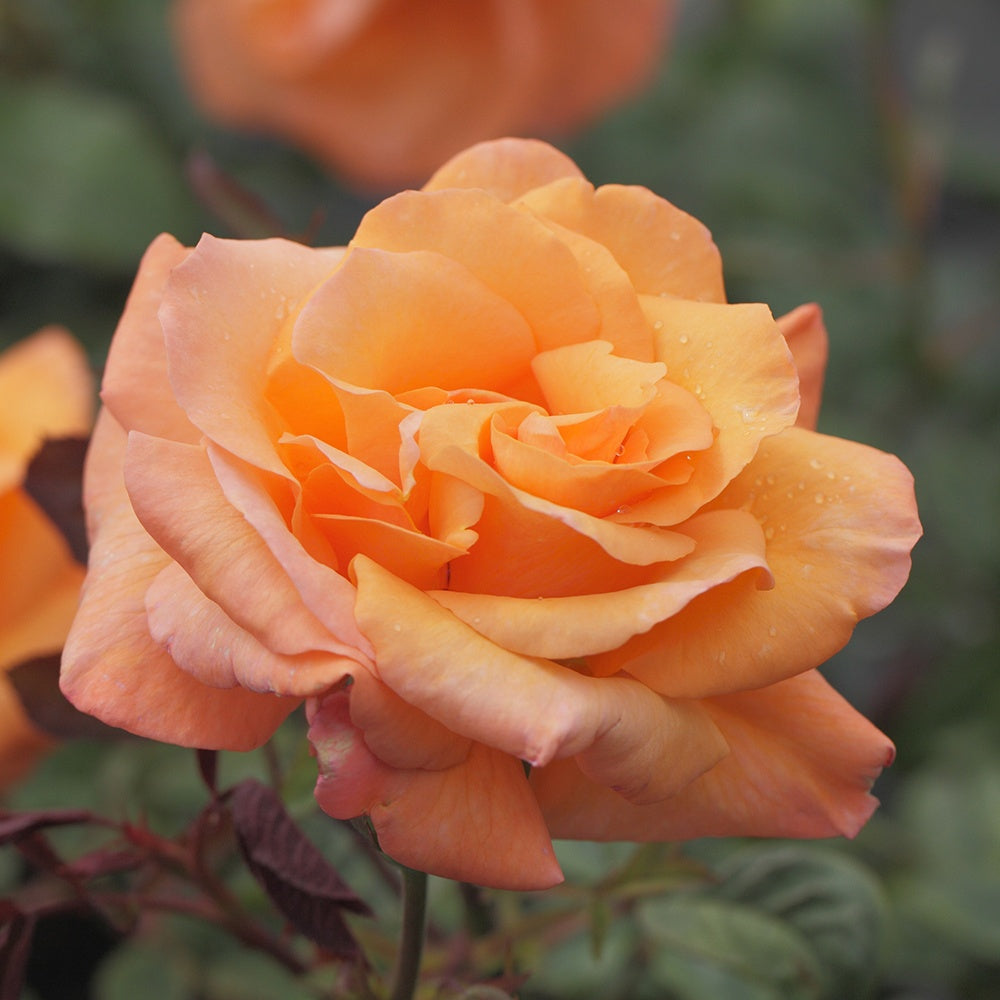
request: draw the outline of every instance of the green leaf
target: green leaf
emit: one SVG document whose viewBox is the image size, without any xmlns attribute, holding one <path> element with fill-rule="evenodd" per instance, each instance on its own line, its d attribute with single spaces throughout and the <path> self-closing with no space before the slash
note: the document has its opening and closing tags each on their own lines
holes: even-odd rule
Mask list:
<svg viewBox="0 0 1000 1000">
<path fill-rule="evenodd" d="M 639 920 L 648 937 L 651 957 L 649 972 L 650 979 L 678 1000 L 703 1000 L 707 997 L 724 997 L 728 1000 L 819 1000 L 824 997 L 822 968 L 804 936 L 787 923 L 751 907 L 718 899 L 678 894 L 644 903 L 638 911 Z"/>
<path fill-rule="evenodd" d="M 170 231 L 188 243 L 198 235 L 196 208 L 182 181 L 179 167 L 155 130 L 126 100 L 45 81 L 25 82 L 0 81 L 0 146 L 4 151 L 4 169 L 0 174 L 0 243 L 33 260 L 50 263 L 73 263 L 97 272 L 134 271 L 142 251 L 160 231 Z"/>
<path fill-rule="evenodd" d="M 820 964 L 824 985 L 823 995 L 830 998 L 862 996 L 876 969 L 883 938 L 886 910 L 881 888 L 869 871 L 856 861 L 834 850 L 799 844 L 763 844 L 740 851 L 719 868 L 722 880 L 716 894 L 725 899 L 745 904 L 778 919 L 803 936 Z"/>
<path fill-rule="evenodd" d="M 181 968 L 178 955 L 151 943 L 125 945 L 114 952 L 100 967 L 93 986 L 93 995 L 108 1000 L 134 1000 L 140 996 L 145 1000 L 190 1000 L 195 994 Z"/>
</svg>

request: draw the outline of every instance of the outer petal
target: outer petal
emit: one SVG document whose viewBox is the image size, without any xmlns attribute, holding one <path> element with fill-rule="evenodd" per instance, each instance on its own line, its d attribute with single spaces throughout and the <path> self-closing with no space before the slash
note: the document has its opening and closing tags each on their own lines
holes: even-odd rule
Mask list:
<svg viewBox="0 0 1000 1000">
<path fill-rule="evenodd" d="M 50 326 L 15 344 L 0 354 L 0 490 L 9 489 L 20 482 L 28 461 L 44 437 L 81 436 L 89 432 L 94 410 L 93 379 L 83 350 L 67 331 L 60 327 Z"/>
<path fill-rule="evenodd" d="M 815 429 L 820 408 L 824 378 L 828 354 L 828 338 L 821 310 L 817 304 L 806 304 L 777 319 L 778 326 L 785 338 L 792 355 L 799 377 L 799 388 L 801 401 L 796 424 L 807 429 Z"/>
<path fill-rule="evenodd" d="M 504 138 L 474 145 L 455 156 L 437 170 L 423 188 L 428 191 L 450 188 L 482 188 L 506 202 L 511 202 L 533 189 L 566 177 L 582 178 L 583 174 L 570 158 L 548 143 L 535 139 Z"/>
<path fill-rule="evenodd" d="M 742 507 L 754 515 L 764 528 L 767 560 L 776 580 L 773 590 L 759 591 L 751 580 L 739 578 L 695 599 L 677 615 L 608 656 L 605 670 L 626 669 L 657 690 L 672 697 L 698 697 L 764 686 L 822 664 L 846 643 L 857 622 L 886 606 L 900 590 L 910 572 L 910 551 L 920 534 L 910 472 L 895 457 L 856 443 L 793 428 L 765 442 L 749 467 L 716 502 L 719 508 Z"/>
<path fill-rule="evenodd" d="M 450 590 L 431 591 L 432 598 L 500 647 L 523 655 L 563 659 L 589 656 L 618 648 L 626 641 L 674 615 L 700 594 L 746 573 L 756 575 L 758 587 L 770 576 L 764 556 L 764 536 L 751 516 L 741 511 L 716 511 L 691 520 L 684 528 L 697 542 L 694 552 L 682 559 L 658 568 L 650 582 L 635 587 L 567 597 L 531 598 L 504 597 Z"/>
<path fill-rule="evenodd" d="M 721 258 L 708 230 L 703 224 L 645 188 L 635 186 L 607 185 L 596 189 L 584 179 L 575 177 L 559 180 L 526 193 L 519 202 L 541 216 L 587 237 L 608 248 L 628 275 L 637 292 L 652 295 L 666 294 L 700 301 L 725 302 Z"/>
<path fill-rule="evenodd" d="M 130 435 L 124 461 L 126 483 L 134 512 L 156 543 L 190 575 L 204 594 L 223 609 L 230 619 L 276 653 L 295 654 L 319 650 L 364 659 L 364 655 L 349 641 L 339 640 L 307 609 L 288 574 L 244 516 L 229 503 L 220 487 L 204 449 L 134 433 Z M 346 602 L 340 616 L 349 620 L 350 610 Z M 354 628 L 352 638 L 361 639 Z"/>
<path fill-rule="evenodd" d="M 806 838 L 856 834 L 878 804 L 868 791 L 883 767 L 892 763 L 894 752 L 891 742 L 843 700 L 815 671 L 763 689 L 710 700 L 704 705 L 726 738 L 731 751 L 719 764 L 671 798 L 655 805 L 633 806 L 605 788 L 582 777 L 572 761 L 560 761 L 531 773 L 531 782 L 554 837 L 602 840 L 681 840 L 709 836 L 772 836 Z"/>
<path fill-rule="evenodd" d="M 563 879 L 547 831 L 519 761 L 479 744 L 472 744 L 466 761 L 444 770 L 396 770 L 379 761 L 366 746 L 361 731 L 351 725 L 347 693 L 328 696 L 312 714 L 309 738 L 316 750 L 320 771 L 315 795 L 321 807 L 332 816 L 345 819 L 367 813 L 375 827 L 381 848 L 402 864 L 448 878 L 506 889 L 535 889 L 552 887 Z"/>
<path fill-rule="evenodd" d="M 119 424 L 127 430 L 135 430 L 180 441 L 195 442 L 201 434 L 191 423 L 175 399 L 168 379 L 166 348 L 158 314 L 165 288 L 173 268 L 186 259 L 191 252 L 170 235 L 162 234 L 151 243 L 144 254 L 123 313 L 111 342 L 101 390 L 102 399 Z"/>
<path fill-rule="evenodd" d="M 555 758 L 578 755 L 588 772 L 617 787 L 634 801 L 649 801 L 669 795 L 712 765 L 726 752 L 724 743 L 696 706 L 669 703 L 636 682 L 626 678 L 592 679 L 548 661 L 518 656 L 491 643 L 425 595 L 388 574 L 372 561 L 359 556 L 352 566 L 358 580 L 357 620 L 374 644 L 379 675 L 399 696 L 456 732 L 541 767 Z"/>
<path fill-rule="evenodd" d="M 151 539 L 133 515 L 121 473 L 126 434 L 106 409 L 98 418 L 85 472 L 85 492 L 91 548 L 88 577 L 84 586 L 80 609 L 64 647 L 61 683 L 64 693 L 76 706 L 108 723 L 145 736 L 178 744 L 208 748 L 250 749 L 266 741 L 297 702 L 235 688 L 224 690 L 205 686 L 178 668 L 148 632 L 144 602 L 147 586 L 171 560 Z"/>
<path fill-rule="evenodd" d="M 303 299 L 335 268 L 343 253 L 341 249 L 317 250 L 279 239 L 255 241 L 219 240 L 206 235 L 187 259 L 173 270 L 165 289 L 159 315 L 165 339 L 173 395 L 193 424 L 211 439 L 257 467 L 287 477 L 288 473 L 277 457 L 273 445 L 283 430 L 273 409 L 265 403 L 269 365 L 284 335 L 285 324 L 292 324 Z"/>
</svg>

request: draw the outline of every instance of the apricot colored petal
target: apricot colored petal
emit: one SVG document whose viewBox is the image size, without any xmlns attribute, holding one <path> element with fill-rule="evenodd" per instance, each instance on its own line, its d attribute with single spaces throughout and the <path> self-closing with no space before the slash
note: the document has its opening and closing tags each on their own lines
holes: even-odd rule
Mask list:
<svg viewBox="0 0 1000 1000">
<path fill-rule="evenodd" d="M 585 778 L 570 759 L 532 772 L 531 782 L 554 837 L 601 840 L 683 840 L 709 836 L 754 836 L 808 838 L 855 835 L 878 805 L 869 790 L 883 767 L 893 762 L 893 744 L 831 688 L 817 672 L 813 671 L 766 688 L 709 700 L 703 704 L 730 746 L 730 755 L 668 800 L 652 805 L 632 805 L 603 786 Z"/>
<path fill-rule="evenodd" d="M 626 641 L 676 614 L 698 595 L 743 574 L 753 574 L 765 586 L 770 579 L 764 555 L 764 537 L 755 520 L 743 511 L 712 511 L 692 519 L 683 528 L 696 542 L 693 553 L 660 569 L 652 581 L 630 588 L 576 596 L 527 599 L 448 590 L 430 591 L 432 598 L 500 647 L 522 655 L 561 659 L 587 657 L 619 648 Z"/>
<path fill-rule="evenodd" d="M 349 689 L 350 720 L 363 733 L 366 745 L 382 763 L 394 768 L 408 769 L 441 770 L 462 763 L 468 756 L 471 744 L 470 739 L 455 734 L 444 725 L 404 700 L 385 684 L 367 671 L 356 671 Z"/>
<path fill-rule="evenodd" d="M 422 589 L 443 584 L 445 577 L 444 567 L 451 560 L 465 554 L 464 550 L 417 531 L 371 518 L 321 514 L 315 517 L 318 528 L 329 541 L 341 564 L 346 566 L 359 552 L 375 560 L 390 572 Z"/>
<path fill-rule="evenodd" d="M 458 447 L 432 447 L 430 456 L 424 457 L 427 468 L 454 476 L 498 500 L 490 509 L 502 519 L 493 528 L 503 548 L 494 555 L 504 562 L 502 553 L 509 546 L 518 544 L 517 538 L 530 539 L 538 563 L 537 552 L 546 552 L 546 562 L 552 564 L 561 575 L 570 571 L 599 572 L 593 560 L 600 558 L 594 548 L 586 545 L 588 539 L 613 560 L 632 566 L 645 566 L 682 557 L 692 550 L 692 542 L 680 532 L 639 525 L 619 524 L 610 518 L 594 516 L 514 487 L 481 459 Z M 483 546 L 489 532 L 480 531 L 480 540 L 470 556 L 478 560 L 485 558 Z M 592 564 L 574 565 L 574 556 L 585 560 L 589 556 Z M 554 551 L 560 551 L 561 558 L 551 558 Z M 424 449 L 424 433 L 422 429 L 420 447 Z M 580 537 L 573 540 L 564 529 Z M 469 586 L 459 588 L 474 590 L 482 588 Z"/>
<path fill-rule="evenodd" d="M 428 521 L 431 535 L 448 544 L 467 551 L 472 548 L 479 536 L 473 528 L 481 517 L 484 507 L 484 498 L 482 492 L 448 475 L 434 474 L 431 478 L 428 503 Z"/>
<path fill-rule="evenodd" d="M 602 517 L 659 487 L 662 481 L 639 467 L 613 464 L 605 461 L 571 463 L 543 449 L 526 444 L 499 431 L 493 431 L 492 442 L 495 468 L 509 484 L 536 496 L 541 495 L 554 503 L 579 510 L 597 517 Z"/>
<path fill-rule="evenodd" d="M 456 155 L 436 171 L 424 187 L 425 192 L 449 188 L 478 188 L 486 190 L 504 202 L 511 202 L 533 189 L 565 177 L 583 177 L 582 173 L 571 159 L 553 146 L 537 139 L 506 138 L 476 144 Z"/>
<path fill-rule="evenodd" d="M 764 527 L 767 561 L 774 577 L 774 589 L 761 592 L 751 578 L 740 578 L 707 592 L 672 618 L 617 650 L 608 669 L 625 669 L 669 697 L 703 697 L 767 685 L 820 665 L 846 643 L 858 621 L 885 607 L 902 588 L 910 570 L 910 551 L 920 534 L 911 475 L 897 458 L 860 444 L 793 427 L 764 443 L 753 462 L 718 501 L 716 506 L 747 509 Z"/>
<path fill-rule="evenodd" d="M 110 346 L 101 389 L 101 399 L 123 428 L 190 443 L 196 442 L 201 436 L 176 401 L 168 378 L 166 346 L 158 314 L 166 286 L 173 269 L 187 258 L 191 251 L 168 234 L 161 234 L 149 245 L 143 257 Z"/>
<path fill-rule="evenodd" d="M 153 739 L 200 748 L 252 749 L 266 741 L 297 702 L 235 688 L 226 690 L 205 686 L 177 667 L 149 634 L 145 611 L 145 589 L 170 560 L 144 530 L 132 511 L 121 474 L 126 435 L 107 409 L 102 411 L 97 421 L 86 467 L 84 485 L 91 545 L 88 575 L 83 587 L 80 607 L 63 650 L 61 689 L 77 708 L 110 724 Z"/>
<path fill-rule="evenodd" d="M 600 339 L 612 343 L 616 355 L 648 362 L 654 360 L 651 328 L 639 304 L 636 291 L 628 275 L 616 260 L 608 248 L 592 239 L 540 216 L 542 220 L 573 253 L 577 260 L 588 289 L 601 314 Z"/>
<path fill-rule="evenodd" d="M 274 501 L 261 482 L 259 471 L 220 449 L 209 444 L 207 453 L 217 480 L 227 500 L 246 520 L 290 579 L 305 608 L 328 630 L 335 642 L 344 644 L 337 652 L 347 652 L 346 647 L 353 648 L 355 657 L 365 663 L 370 653 L 368 642 L 358 630 L 353 615 L 354 589 L 348 580 L 334 569 L 315 559 L 291 530 Z"/>
<path fill-rule="evenodd" d="M 662 491 L 631 509 L 626 519 L 668 525 L 678 523 L 713 498 L 748 464 L 762 441 L 794 423 L 799 401 L 797 375 L 788 349 L 766 305 L 721 305 L 645 296 L 642 302 L 654 324 L 658 358 L 668 365 L 668 379 L 694 395 L 708 413 L 717 432 L 713 446 L 692 456 L 692 474 L 684 485 Z"/>
<path fill-rule="evenodd" d="M 798 372 L 801 401 L 796 424 L 811 430 L 815 429 L 820 408 L 826 365 L 828 357 L 828 337 L 820 307 L 815 304 L 806 304 L 777 319 L 778 326 L 786 340 Z"/>
<path fill-rule="evenodd" d="M 658 362 L 644 362 L 612 355 L 613 345 L 607 341 L 596 340 L 568 345 L 540 353 L 532 360 L 532 368 L 545 399 L 548 410 L 552 415 L 588 412 L 616 405 L 638 407 L 647 403 L 655 396 L 655 385 L 666 375 L 666 366 Z"/>
<path fill-rule="evenodd" d="M 235 623 L 276 653 L 293 655 L 317 650 L 358 657 L 357 648 L 346 641 L 338 641 L 302 603 L 302 598 L 281 565 L 243 515 L 228 502 L 219 485 L 205 451 L 200 447 L 176 443 L 133 432 L 129 436 L 124 465 L 126 485 L 135 515 L 156 543 L 191 576 L 199 589 Z"/>
<path fill-rule="evenodd" d="M 344 819 L 367 814 L 375 828 L 381 849 L 401 864 L 447 878 L 506 889 L 538 889 L 550 887 L 563 880 L 550 839 L 519 761 L 480 744 L 472 743 L 465 761 L 445 770 L 394 769 L 375 757 L 364 741 L 363 733 L 351 723 L 347 693 L 337 693 L 324 699 L 311 715 L 309 737 L 316 751 L 320 771 L 315 793 L 320 807 L 333 817 Z"/>
<path fill-rule="evenodd" d="M 275 453 L 273 443 L 284 429 L 266 399 L 269 365 L 286 323 L 291 324 L 304 298 L 336 267 L 344 252 L 339 249 L 318 250 L 280 239 L 253 241 L 220 240 L 206 234 L 184 262 L 173 269 L 168 280 L 159 313 L 165 339 L 169 374 L 175 398 L 193 424 L 212 440 L 255 466 L 284 477 L 289 475 Z"/>
<path fill-rule="evenodd" d="M 4 558 L 0 578 L 0 671 L 31 658 L 59 651 L 75 613 L 84 571 L 74 560 L 63 537 L 33 501 L 20 489 L 0 493 L 0 552 Z"/>
<path fill-rule="evenodd" d="M 528 659 L 495 645 L 421 592 L 392 576 L 372 561 L 359 557 L 352 565 L 358 584 L 357 614 L 360 626 L 373 643 L 380 678 L 399 696 L 459 734 L 541 767 L 555 758 L 580 754 L 589 773 L 600 775 L 637 801 L 666 796 L 716 762 L 725 751 L 713 725 L 694 708 L 672 704 L 629 678 L 594 679 L 542 659 Z M 665 760 L 674 761 L 670 770 L 660 767 Z"/>
<path fill-rule="evenodd" d="M 544 225 L 527 212 L 510 207 L 483 190 L 448 189 L 431 192 L 404 192 L 384 201 L 365 215 L 350 246 L 371 247 L 402 253 L 424 249 L 461 263 L 502 299 L 518 310 L 530 326 L 538 350 L 594 339 L 600 326 L 600 312 L 589 293 L 574 254 Z"/>
<path fill-rule="evenodd" d="M 84 436 L 89 432 L 94 410 L 94 381 L 83 350 L 65 329 L 51 325 L 0 352 L 0 490 L 9 489 L 20 482 L 30 458 L 46 437 Z"/>
<path fill-rule="evenodd" d="M 692 300 L 725 303 L 721 258 L 709 231 L 702 223 L 645 188 L 636 186 L 608 185 L 596 189 L 584 179 L 573 177 L 559 180 L 526 193 L 518 202 L 539 215 L 605 246 L 628 275 L 636 291 L 643 294 L 676 296 Z"/>
<path fill-rule="evenodd" d="M 334 379 L 395 394 L 427 385 L 453 390 L 471 385 L 503 391 L 523 376 L 535 351 L 531 331 L 514 306 L 499 297 L 465 267 L 437 253 L 415 250 L 400 254 L 356 246 L 349 252 L 341 266 L 310 298 L 297 319 L 293 336 L 293 351 L 298 359 Z"/>
<path fill-rule="evenodd" d="M 323 651 L 310 651 L 287 656 L 270 650 L 233 622 L 219 606 L 207 598 L 178 564 L 172 562 L 158 574 L 146 591 L 145 604 L 150 634 L 154 641 L 166 649 L 177 666 L 208 686 L 220 688 L 242 687 L 252 691 L 302 698 L 330 688 L 359 666 L 357 661 Z"/>
</svg>

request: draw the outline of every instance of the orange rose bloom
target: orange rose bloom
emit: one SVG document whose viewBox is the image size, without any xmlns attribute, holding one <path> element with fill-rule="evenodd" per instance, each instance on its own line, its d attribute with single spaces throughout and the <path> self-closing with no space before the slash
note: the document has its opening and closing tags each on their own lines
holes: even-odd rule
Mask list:
<svg viewBox="0 0 1000 1000">
<path fill-rule="evenodd" d="M 173 21 L 181 62 L 196 98 L 219 122 L 283 136 L 355 182 L 379 188 L 422 182 L 446 159 L 473 142 L 508 134 L 551 134 L 573 131 L 639 89 L 653 73 L 676 0 L 507 0 L 267 0 L 177 0 Z"/>
<path fill-rule="evenodd" d="M 892 743 L 834 692 L 814 668 L 846 643 L 857 621 L 887 605 L 905 582 L 919 529 L 910 475 L 897 458 L 795 422 L 818 405 L 826 338 L 817 307 L 806 306 L 777 323 L 764 305 L 726 305 L 718 250 L 701 224 L 642 187 L 592 187 L 565 156 L 541 142 L 508 140 L 473 147 L 440 169 L 424 190 L 393 196 L 367 214 L 349 248 L 313 249 L 279 240 L 237 242 L 205 237 L 192 251 L 163 236 L 149 248 L 112 346 L 85 485 L 93 547 L 84 600 L 64 655 L 63 688 L 79 708 L 144 735 L 197 747 L 254 747 L 307 698 L 321 807 L 337 818 L 368 814 L 385 851 L 407 866 L 509 889 L 549 886 L 561 878 L 549 837 L 643 841 L 716 835 L 852 836 L 875 808 L 868 788 L 893 755 Z"/>
<path fill-rule="evenodd" d="M 5 672 L 32 658 L 59 652 L 75 613 L 84 571 L 74 560 L 64 537 L 21 487 L 29 462 L 46 437 L 84 436 L 89 430 L 93 413 L 93 381 L 82 349 L 64 329 L 50 326 L 0 353 L 0 788 L 21 777 L 51 741 L 28 720 Z"/>
</svg>

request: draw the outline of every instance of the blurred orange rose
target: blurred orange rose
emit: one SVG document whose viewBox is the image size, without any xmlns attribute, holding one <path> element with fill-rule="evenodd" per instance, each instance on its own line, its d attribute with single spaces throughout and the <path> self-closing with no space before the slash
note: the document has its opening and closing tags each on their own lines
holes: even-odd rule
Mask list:
<svg viewBox="0 0 1000 1000">
<path fill-rule="evenodd" d="M 495 0 L 472 3 L 462 0 L 340 0 L 177 0 L 173 17 L 179 53 L 190 87 L 206 111 L 224 123 L 278 135 L 297 144 L 355 182 L 379 188 L 422 182 L 447 158 L 473 142 L 508 134 L 555 134 L 576 129 L 639 89 L 653 73 L 676 2 L 669 0 Z"/>
<path fill-rule="evenodd" d="M 44 439 L 88 434 L 93 413 L 93 382 L 83 351 L 69 333 L 58 327 L 48 327 L 0 353 L 0 788 L 22 775 L 50 742 L 27 718 L 5 673 L 13 667 L 32 658 L 59 652 L 75 612 L 84 570 L 74 559 L 61 533 L 21 487 L 29 462 Z"/>
<path fill-rule="evenodd" d="M 63 688 L 78 707 L 140 734 L 194 746 L 244 748 L 260 744 L 304 697 L 319 765 L 318 802 L 334 817 L 369 815 L 385 851 L 409 867 L 511 889 L 549 885 L 561 878 L 549 838 L 653 840 L 718 835 L 852 836 L 875 808 L 869 786 L 894 754 L 891 743 L 832 690 L 814 669 L 847 641 L 857 621 L 891 602 L 909 574 L 909 552 L 920 532 L 910 474 L 894 456 L 813 431 L 827 341 L 818 308 L 807 305 L 776 323 L 765 305 L 726 305 L 718 252 L 704 226 L 642 187 L 591 187 L 565 156 L 541 142 L 508 140 L 473 147 L 441 169 L 424 190 L 391 197 L 366 216 L 349 248 L 315 250 L 281 240 L 234 242 L 205 237 L 193 252 L 163 236 L 149 248 L 111 350 L 85 486 L 93 545 L 84 599 L 63 659 Z"/>
</svg>

